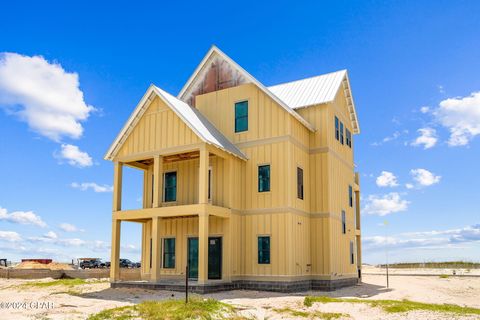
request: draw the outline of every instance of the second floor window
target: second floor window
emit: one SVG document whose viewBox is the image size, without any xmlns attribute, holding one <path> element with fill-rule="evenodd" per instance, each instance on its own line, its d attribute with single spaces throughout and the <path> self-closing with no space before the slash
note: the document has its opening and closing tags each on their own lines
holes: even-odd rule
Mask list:
<svg viewBox="0 0 480 320">
<path fill-rule="evenodd" d="M 163 264 L 163 268 L 175 268 L 175 238 L 167 238 L 165 239 L 164 240 L 164 245 Z"/>
<path fill-rule="evenodd" d="M 248 129 L 248 101 L 241 101 L 243 102 L 239 102 L 235 103 L 235 133 L 247 131 Z"/>
<path fill-rule="evenodd" d="M 298 167 L 297 168 L 297 196 L 298 198 L 303 200 L 304 196 L 304 192 L 303 173 L 303 169 Z"/>
<path fill-rule="evenodd" d="M 258 166 L 258 192 L 265 192 L 270 191 L 270 165 L 260 165 L 262 166 Z"/>
<path fill-rule="evenodd" d="M 338 117 L 335 116 L 335 136 L 336 140 L 339 140 L 340 138 L 339 125 L 339 121 Z"/>
<path fill-rule="evenodd" d="M 351 149 L 352 145 L 352 136 L 350 130 L 346 128 L 346 145 L 350 147 Z"/>
<path fill-rule="evenodd" d="M 342 233 L 345 234 L 346 234 L 346 214 L 344 210 L 342 210 Z"/>
<path fill-rule="evenodd" d="M 164 176 L 164 200 L 165 202 L 169 202 L 176 201 L 176 197 L 177 177 L 177 172 L 166 172 Z"/>
<path fill-rule="evenodd" d="M 349 206 L 352 207 L 353 207 L 353 191 L 352 186 L 349 185 Z"/>
<path fill-rule="evenodd" d="M 340 142 L 343 146 L 344 142 L 344 126 L 343 122 L 340 122 Z"/>
</svg>

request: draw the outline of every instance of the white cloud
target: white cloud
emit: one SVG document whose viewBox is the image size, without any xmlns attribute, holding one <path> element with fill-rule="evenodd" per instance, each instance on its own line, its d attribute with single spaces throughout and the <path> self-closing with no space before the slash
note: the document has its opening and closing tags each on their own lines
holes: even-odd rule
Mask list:
<svg viewBox="0 0 480 320">
<path fill-rule="evenodd" d="M 441 101 L 438 108 L 433 113 L 438 122 L 450 131 L 450 137 L 448 141 L 449 146 L 462 146 L 467 145 L 475 136 L 480 135 L 480 91 L 472 93 L 470 96 L 463 97 L 451 98 Z"/>
<path fill-rule="evenodd" d="M 369 195 L 366 200 L 366 204 L 362 211 L 363 213 L 367 214 L 383 216 L 393 213 L 397 212 L 406 211 L 410 202 L 406 200 L 402 200 L 400 194 L 395 192 L 393 192 L 382 196 L 374 195 Z"/>
<path fill-rule="evenodd" d="M 431 172 L 425 169 L 420 168 L 418 169 L 414 169 L 410 171 L 410 173 L 415 181 L 421 186 L 430 186 L 434 184 L 439 183 L 441 179 L 441 176 L 437 176 L 435 175 Z"/>
<path fill-rule="evenodd" d="M 74 182 L 75 183 L 71 183 L 71 187 L 77 189 L 84 191 L 91 189 L 95 192 L 98 193 L 112 192 L 113 191 L 113 187 L 105 184 L 103 185 L 98 185 L 97 183 L 91 182 L 78 183 Z"/>
<path fill-rule="evenodd" d="M 428 113 L 430 111 L 430 107 L 426 106 L 424 106 L 420 108 L 420 112 L 424 114 Z"/>
<path fill-rule="evenodd" d="M 41 56 L 26 56 L 15 53 L 0 53 L 0 105 L 6 108 L 7 112 L 18 116 L 21 120 L 26 122 L 32 130 L 50 139 L 59 142 L 63 136 L 77 139 L 81 137 L 83 132 L 81 121 L 85 121 L 95 108 L 85 103 L 83 93 L 79 87 L 78 73 L 68 73 L 59 63 L 50 63 Z"/>
<path fill-rule="evenodd" d="M 44 237 L 51 239 L 57 239 L 58 237 L 56 233 L 52 231 L 47 232 L 44 236 Z"/>
<path fill-rule="evenodd" d="M 42 220 L 40 216 L 36 215 L 33 211 L 17 211 L 8 213 L 7 209 L 0 207 L 0 220 L 7 221 L 13 223 L 22 224 L 26 225 L 29 224 L 36 225 L 42 227 L 46 227 L 46 223 Z"/>
<path fill-rule="evenodd" d="M 480 224 L 478 224 L 456 229 L 439 230 L 403 233 L 391 236 L 375 236 L 365 237 L 361 240 L 365 250 L 374 250 L 382 248 L 386 246 L 392 249 L 417 248 L 436 248 L 445 249 L 448 247 L 452 247 L 460 243 L 475 243 L 480 242 Z"/>
<path fill-rule="evenodd" d="M 61 229 L 66 232 L 74 232 L 85 231 L 82 229 L 80 229 L 75 226 L 75 225 L 67 223 L 62 223 L 59 225 L 60 229 Z"/>
<path fill-rule="evenodd" d="M 408 134 L 409 132 L 408 130 L 405 130 L 401 131 L 396 131 L 391 135 L 384 138 L 380 141 L 371 143 L 372 146 L 380 146 L 386 143 L 396 140 L 403 135 Z"/>
<path fill-rule="evenodd" d="M 391 172 L 386 171 L 382 171 L 380 177 L 379 175 L 376 179 L 376 182 L 377 186 L 382 187 L 393 187 L 398 186 L 397 177 Z"/>
<path fill-rule="evenodd" d="M 60 153 L 53 154 L 58 160 L 66 160 L 70 165 L 82 168 L 84 167 L 88 167 L 93 165 L 93 161 L 91 157 L 87 153 L 80 150 L 78 146 L 73 145 L 69 144 L 62 144 Z"/>
<path fill-rule="evenodd" d="M 410 183 L 406 183 L 405 186 L 407 189 L 413 189 L 414 187 L 414 185 Z"/>
<path fill-rule="evenodd" d="M 431 148 L 435 146 L 438 140 L 437 136 L 436 131 L 435 129 L 426 127 L 427 128 L 422 128 L 417 130 L 420 134 L 411 144 L 411 145 L 416 146 L 423 146 L 425 150 Z"/>
<path fill-rule="evenodd" d="M 20 241 L 22 240 L 21 236 L 17 232 L 11 231 L 0 231 L 0 240 L 2 240 L 10 242 L 15 242 Z"/>
</svg>

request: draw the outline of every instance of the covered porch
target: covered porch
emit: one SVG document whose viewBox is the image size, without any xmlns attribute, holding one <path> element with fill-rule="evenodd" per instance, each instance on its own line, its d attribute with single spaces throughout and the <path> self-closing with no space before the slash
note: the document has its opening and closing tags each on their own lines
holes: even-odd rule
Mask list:
<svg viewBox="0 0 480 320">
<path fill-rule="evenodd" d="M 142 279 L 148 283 L 163 284 L 175 282 L 185 278 L 186 265 L 192 266 L 193 255 L 198 256 L 193 265 L 197 272 L 191 275 L 197 285 L 204 285 L 208 283 L 230 281 L 231 270 L 230 266 L 231 228 L 232 220 L 230 207 L 233 200 L 232 178 L 236 159 L 231 155 L 203 142 L 195 147 L 172 151 L 165 150 L 160 153 L 132 156 L 114 161 L 114 186 L 112 224 L 111 269 L 111 282 L 119 282 L 120 239 L 122 222 L 142 223 Z M 141 209 L 122 210 L 122 173 L 124 165 L 143 171 L 143 203 Z M 212 263 L 211 245 L 212 239 L 220 243 L 221 247 L 218 258 L 220 273 L 218 277 L 209 280 L 209 255 Z M 172 166 L 177 168 L 183 184 L 178 190 L 167 189 L 165 173 L 171 171 Z M 212 188 L 214 180 L 222 184 L 218 193 Z M 173 266 L 171 261 L 172 249 L 173 242 Z M 216 179 L 212 179 L 212 172 L 217 175 Z M 180 169 L 183 164 L 190 169 Z M 177 188 L 176 182 L 179 177 L 175 176 L 175 188 Z M 196 243 L 197 249 L 191 247 Z"/>
</svg>

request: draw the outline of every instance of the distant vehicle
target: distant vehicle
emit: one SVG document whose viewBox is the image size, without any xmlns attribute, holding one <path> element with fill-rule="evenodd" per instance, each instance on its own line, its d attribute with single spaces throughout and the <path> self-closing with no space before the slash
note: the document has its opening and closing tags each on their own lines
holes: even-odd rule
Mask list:
<svg viewBox="0 0 480 320">
<path fill-rule="evenodd" d="M 102 263 L 101 259 L 89 259 L 87 260 L 82 260 L 80 263 L 80 268 L 84 269 L 101 268 L 106 266 L 104 265 L 106 264 Z"/>
<path fill-rule="evenodd" d="M 135 264 L 134 262 L 135 268 L 140 268 L 141 266 L 141 262 L 136 262 Z"/>
<path fill-rule="evenodd" d="M 108 268 L 110 268 L 110 264 L 111 266 L 110 261 L 106 261 L 105 263 L 105 267 Z"/>
<path fill-rule="evenodd" d="M 119 264 L 120 268 L 134 268 L 135 266 L 135 264 L 128 259 L 120 259 Z"/>
</svg>

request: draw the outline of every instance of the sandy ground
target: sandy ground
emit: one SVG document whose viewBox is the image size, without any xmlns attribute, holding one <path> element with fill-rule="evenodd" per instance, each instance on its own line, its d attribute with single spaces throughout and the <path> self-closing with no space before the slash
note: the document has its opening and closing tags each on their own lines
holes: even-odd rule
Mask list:
<svg viewBox="0 0 480 320">
<path fill-rule="evenodd" d="M 462 317 L 430 312 L 414 312 L 395 314 L 388 314 L 377 308 L 373 308 L 365 304 L 338 303 L 316 304 L 309 308 L 303 306 L 303 298 L 307 295 L 326 295 L 336 297 L 357 297 L 371 299 L 392 299 L 397 300 L 406 299 L 423 302 L 436 303 L 447 303 L 480 308 L 480 278 L 468 277 L 452 277 L 448 278 L 417 276 L 391 276 L 390 281 L 390 289 L 385 289 L 385 276 L 365 275 L 363 284 L 331 292 L 307 292 L 294 295 L 241 290 L 211 294 L 207 296 L 235 305 L 244 316 L 255 319 L 296 319 L 285 313 L 276 313 L 273 308 L 287 308 L 306 311 L 338 312 L 348 315 L 345 319 L 477 319 L 479 316 Z M 134 304 L 144 300 L 183 298 L 183 293 L 160 291 L 149 291 L 137 289 L 111 289 L 108 282 L 94 283 L 68 288 L 59 286 L 40 288 L 21 288 L 22 284 L 36 280 L 0 279 L 0 319 L 86 319 L 88 315 L 105 309 Z M 49 302 L 50 309 L 31 308 L 30 302 Z M 20 309 L 5 308 L 5 302 L 17 302 L 24 303 Z M 51 281 L 50 278 L 40 281 Z"/>
</svg>

